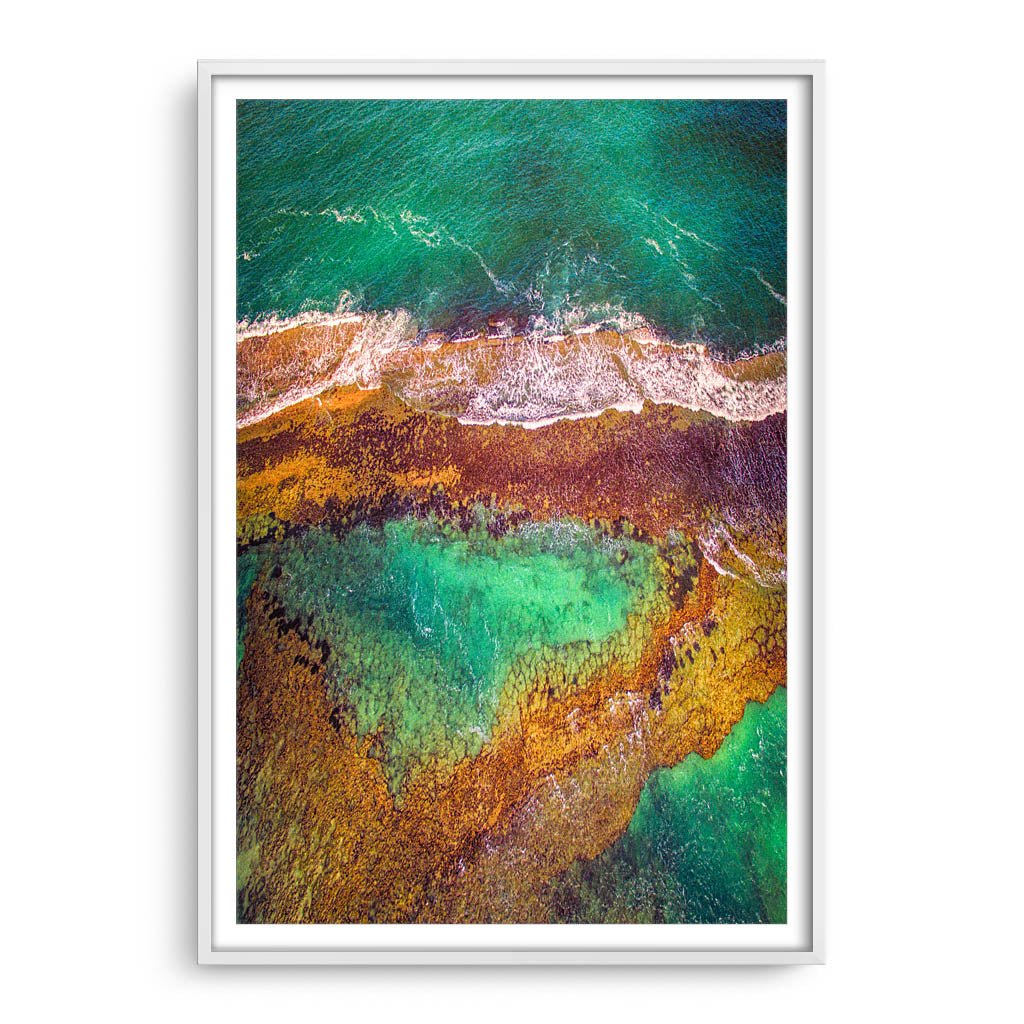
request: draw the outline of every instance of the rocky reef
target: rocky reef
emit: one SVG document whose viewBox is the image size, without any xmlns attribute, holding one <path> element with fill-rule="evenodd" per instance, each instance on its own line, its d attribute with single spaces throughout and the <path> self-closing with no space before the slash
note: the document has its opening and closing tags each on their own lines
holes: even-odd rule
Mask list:
<svg viewBox="0 0 1024 1024">
<path fill-rule="evenodd" d="M 750 702 L 764 703 L 786 680 L 786 433 L 784 359 L 778 355 L 714 366 L 705 353 L 650 352 L 651 341 L 598 334 L 562 339 L 555 362 L 572 370 L 636 351 L 621 371 L 636 408 L 603 407 L 607 396 L 583 397 L 564 415 L 526 423 L 466 414 L 475 409 L 509 410 L 510 368 L 529 364 L 530 339 L 477 339 L 469 349 L 446 344 L 395 347 L 373 379 L 339 379 L 337 353 L 328 348 L 321 370 L 303 377 L 305 392 L 287 390 L 289 360 L 312 360 L 318 331 L 342 331 L 345 359 L 359 332 L 349 325 L 310 324 L 297 337 L 240 339 L 240 378 L 251 382 L 240 406 L 237 455 L 238 657 L 237 705 L 238 919 L 244 922 L 517 922 L 718 919 L 701 901 L 679 899 L 668 916 L 612 899 L 613 914 L 588 889 L 586 866 L 653 821 L 649 807 L 627 833 L 651 775 L 694 756 L 710 764 Z M 518 408 L 541 409 L 567 378 L 544 370 L 544 386 L 517 396 Z M 756 919 L 778 920 L 786 901 L 762 881 L 757 888 Z M 674 393 L 659 393 L 647 363 L 672 364 Z M 696 379 L 708 399 L 684 405 Z M 717 380 L 743 390 L 724 398 Z M 761 865 L 759 880 L 779 874 Z"/>
</svg>

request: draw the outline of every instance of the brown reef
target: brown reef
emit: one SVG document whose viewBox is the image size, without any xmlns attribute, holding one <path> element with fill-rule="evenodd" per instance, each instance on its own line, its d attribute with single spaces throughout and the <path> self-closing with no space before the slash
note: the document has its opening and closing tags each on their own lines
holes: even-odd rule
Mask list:
<svg viewBox="0 0 1024 1024">
<path fill-rule="evenodd" d="M 575 859 L 595 856 L 624 830 L 648 773 L 694 752 L 709 758 L 751 700 L 764 701 L 785 678 L 785 595 L 719 576 L 705 562 L 692 593 L 658 620 L 634 667 L 614 663 L 587 675 L 559 699 L 551 699 L 542 672 L 508 712 L 481 753 L 450 768 L 425 766 L 406 783 L 400 803 L 391 795 L 371 737 L 356 737 L 342 725 L 329 702 L 320 643 L 297 624 L 283 627 L 270 599 L 256 587 L 248 601 L 248 629 L 238 693 L 239 919 L 243 921 L 547 921 L 544 886 Z"/>
<path fill-rule="evenodd" d="M 468 529 L 486 505 L 489 530 L 499 532 L 522 521 L 574 516 L 602 530 L 657 544 L 682 536 L 699 554 L 699 570 L 677 577 L 668 558 L 658 599 L 633 613 L 623 633 L 571 674 L 549 650 L 520 665 L 490 736 L 477 756 L 423 761 L 394 793 L 381 762 L 378 736 L 356 734 L 328 695 L 327 645 L 313 618 L 290 620 L 259 580 L 244 598 L 247 626 L 237 686 L 238 919 L 247 922 L 548 921 L 548 884 L 575 860 L 594 857 L 623 833 L 650 772 L 693 753 L 710 758 L 751 700 L 764 701 L 786 678 L 786 415 L 738 423 L 670 405 L 645 404 L 640 413 L 608 411 L 593 418 L 558 421 L 541 428 L 464 425 L 456 418 L 413 409 L 386 388 L 333 387 L 239 430 L 237 449 L 237 541 L 240 549 L 320 525 L 342 534 L 358 522 L 428 512 Z M 240 377 L 286 380 L 295 339 L 286 332 L 240 345 Z M 784 372 L 784 356 L 722 367 L 735 381 Z M 330 371 L 332 349 L 299 353 Z M 296 334 L 308 349 L 315 334 Z"/>
<path fill-rule="evenodd" d="M 763 523 L 785 522 L 786 417 L 783 413 L 750 423 L 737 424 L 672 406 L 645 405 L 641 413 L 608 411 L 596 418 L 559 421 L 536 431 L 513 425 L 468 426 L 451 417 L 414 411 L 384 390 L 365 391 L 338 388 L 239 431 L 237 454 L 239 544 L 295 527 L 324 523 L 343 526 L 354 516 L 442 505 L 451 512 L 481 503 L 541 520 L 571 514 L 585 519 L 624 520 L 652 537 L 664 536 L 668 530 L 697 530 L 713 510 L 754 511 Z"/>
</svg>

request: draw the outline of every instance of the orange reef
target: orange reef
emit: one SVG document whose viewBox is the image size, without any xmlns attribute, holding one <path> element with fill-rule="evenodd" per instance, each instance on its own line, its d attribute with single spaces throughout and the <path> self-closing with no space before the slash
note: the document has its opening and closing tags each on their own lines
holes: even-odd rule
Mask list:
<svg viewBox="0 0 1024 1024">
<path fill-rule="evenodd" d="M 246 629 L 239 670 L 237 714 L 238 920 L 292 922 L 553 921 L 550 886 L 575 860 L 595 857 L 625 830 L 649 773 L 694 753 L 711 758 L 751 700 L 764 702 L 786 678 L 785 503 L 786 413 L 738 423 L 673 405 L 645 404 L 639 413 L 609 410 L 588 419 L 562 419 L 541 428 L 470 424 L 402 402 L 391 387 L 334 386 L 239 429 L 237 455 L 237 540 L 240 550 L 320 527 L 341 535 L 358 523 L 429 514 L 468 530 L 486 507 L 489 529 L 500 531 L 530 520 L 583 519 L 608 536 L 627 536 L 657 548 L 658 594 L 633 610 L 625 627 L 569 671 L 559 650 L 541 647 L 515 665 L 503 690 L 494 727 L 476 755 L 422 760 L 395 790 L 382 765 L 379 736 L 358 733 L 329 687 L 326 643 L 314 615 L 290 619 L 260 576 L 243 595 Z M 240 344 L 240 376 L 286 379 L 296 339 L 285 333 Z M 742 381 L 785 373 L 784 357 L 721 366 L 721 375 Z M 437 357 L 436 349 L 400 353 L 388 373 Z M 695 554 L 689 571 L 669 551 L 680 542 Z M 341 324 L 348 344 L 358 328 Z"/>
<path fill-rule="evenodd" d="M 765 506 L 777 522 L 785 515 L 785 417 L 782 413 L 756 423 L 733 424 L 674 406 L 645 406 L 641 414 L 608 411 L 596 418 L 559 421 L 536 431 L 517 426 L 468 426 L 451 417 L 414 411 L 384 390 L 361 392 L 351 388 L 335 388 L 239 432 L 237 512 L 240 544 L 274 531 L 326 522 L 342 526 L 356 513 L 442 505 L 451 510 L 479 503 L 540 519 L 572 514 L 585 519 L 624 520 L 653 537 L 672 529 L 695 528 L 719 508 Z"/>
<path fill-rule="evenodd" d="M 745 584 L 723 578 L 704 566 L 693 593 L 654 625 L 634 670 L 615 661 L 592 672 L 563 694 L 550 695 L 546 666 L 505 717 L 483 752 L 448 769 L 425 766 L 408 781 L 399 800 L 391 793 L 371 735 L 360 738 L 341 725 L 328 693 L 319 645 L 300 625 L 282 626 L 271 602 L 256 588 L 249 600 L 246 651 L 238 694 L 239 918 L 250 921 L 547 921 L 543 887 L 577 858 L 595 856 L 624 830 L 649 771 L 695 752 L 710 757 L 751 700 L 764 701 L 785 677 L 785 601 L 778 592 L 751 603 Z"/>
</svg>

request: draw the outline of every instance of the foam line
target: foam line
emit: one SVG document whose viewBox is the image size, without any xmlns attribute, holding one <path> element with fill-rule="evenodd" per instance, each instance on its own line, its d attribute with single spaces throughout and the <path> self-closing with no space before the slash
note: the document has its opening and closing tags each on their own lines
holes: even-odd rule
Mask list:
<svg viewBox="0 0 1024 1024">
<path fill-rule="evenodd" d="M 671 404 L 735 421 L 759 420 L 786 410 L 785 360 L 781 353 L 730 363 L 718 362 L 701 343 L 677 344 L 658 338 L 636 314 L 623 318 L 631 327 L 610 331 L 605 324 L 590 323 L 546 335 L 536 330 L 528 336 L 418 340 L 417 327 L 408 311 L 364 314 L 302 314 L 296 318 L 238 325 L 237 425 L 246 426 L 335 386 L 384 387 L 416 409 L 455 417 L 465 424 L 519 425 L 534 430 L 560 420 L 594 417 L 608 410 L 638 413 L 646 403 Z"/>
</svg>

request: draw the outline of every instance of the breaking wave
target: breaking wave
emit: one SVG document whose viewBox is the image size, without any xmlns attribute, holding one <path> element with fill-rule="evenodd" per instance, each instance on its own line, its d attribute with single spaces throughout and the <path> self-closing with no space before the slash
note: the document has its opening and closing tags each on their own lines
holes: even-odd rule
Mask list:
<svg viewBox="0 0 1024 1024">
<path fill-rule="evenodd" d="M 656 336 L 639 314 L 611 312 L 599 323 L 579 323 L 579 317 L 566 316 L 557 324 L 535 325 L 518 335 L 506 324 L 493 333 L 451 340 L 435 334 L 422 335 L 408 311 L 357 314 L 340 307 L 336 313 L 303 313 L 296 317 L 237 325 L 237 424 L 241 428 L 335 386 L 384 388 L 417 409 L 455 417 L 465 424 L 515 424 L 534 429 L 561 419 L 596 416 L 610 409 L 639 412 L 646 402 L 675 405 L 735 421 L 760 420 L 786 409 L 785 352 L 779 351 L 729 363 L 717 360 L 702 343 L 677 343 Z"/>
</svg>

